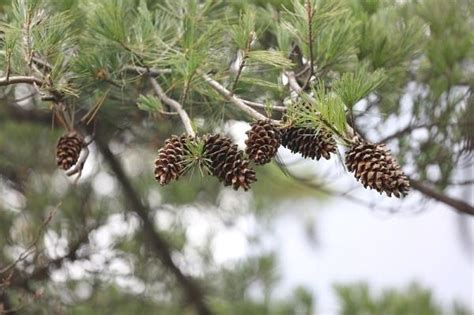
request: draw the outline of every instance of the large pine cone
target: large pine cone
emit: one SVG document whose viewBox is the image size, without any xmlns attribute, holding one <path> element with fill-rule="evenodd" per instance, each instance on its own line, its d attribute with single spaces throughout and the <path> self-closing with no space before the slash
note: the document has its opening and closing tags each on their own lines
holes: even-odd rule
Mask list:
<svg viewBox="0 0 474 315">
<path fill-rule="evenodd" d="M 410 185 L 408 179 L 385 145 L 381 144 L 373 144 L 358 139 L 350 148 L 346 155 L 345 162 L 349 171 L 354 173 L 355 177 L 367 188 L 374 189 L 381 193 L 385 192 L 390 198 L 392 194 L 398 198 L 403 195 L 404 196 L 408 193 Z"/>
<path fill-rule="evenodd" d="M 75 132 L 71 132 L 60 137 L 57 144 L 56 157 L 56 162 L 59 168 L 65 170 L 69 169 L 76 164 L 79 158 L 81 150 L 85 145 L 84 139 Z"/>
<path fill-rule="evenodd" d="M 184 167 L 186 151 L 186 143 L 190 138 L 186 136 L 177 137 L 179 136 L 173 136 L 166 140 L 164 145 L 158 152 L 158 156 L 155 162 L 155 179 L 162 185 L 169 184 L 170 181 L 178 179 L 180 175 L 184 172 Z"/>
<path fill-rule="evenodd" d="M 246 132 L 248 137 L 245 142 L 246 146 L 246 152 L 250 159 L 258 165 L 262 165 L 270 162 L 271 160 L 276 154 L 281 142 L 281 131 L 269 121 L 259 120 L 252 124 L 250 130 Z"/>
<path fill-rule="evenodd" d="M 235 190 L 241 187 L 246 191 L 250 188 L 250 184 L 256 181 L 256 176 L 254 171 L 249 166 L 249 160 L 244 159 L 243 151 L 237 149 L 237 145 L 233 143 L 230 138 L 220 135 L 212 135 L 204 137 L 204 157 L 210 161 L 210 172 L 227 186 L 232 185 Z"/>
<path fill-rule="evenodd" d="M 337 145 L 331 133 L 325 129 L 319 129 L 319 130 L 311 128 L 295 127 L 287 127 L 282 130 L 283 135 L 282 140 L 282 145 L 294 153 L 301 153 L 304 158 L 309 158 L 319 160 L 322 156 L 326 159 L 330 159 L 330 153 L 336 153 Z"/>
</svg>

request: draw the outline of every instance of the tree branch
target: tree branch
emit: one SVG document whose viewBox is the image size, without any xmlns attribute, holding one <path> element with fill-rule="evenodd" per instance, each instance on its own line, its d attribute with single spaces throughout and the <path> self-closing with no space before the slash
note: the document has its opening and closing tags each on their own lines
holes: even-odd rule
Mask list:
<svg viewBox="0 0 474 315">
<path fill-rule="evenodd" d="M 166 95 L 162 88 L 157 81 L 157 80 L 150 76 L 149 79 L 155 92 L 160 99 L 166 104 L 174 109 L 179 115 L 182 121 L 186 131 L 189 136 L 195 137 L 195 133 L 189 116 L 180 103 Z"/>
<path fill-rule="evenodd" d="M 313 32 L 313 17 L 314 13 L 311 1 L 307 0 L 305 2 L 305 6 L 307 11 L 308 25 L 308 41 L 310 58 L 309 62 L 310 66 L 310 72 L 307 80 L 304 85 L 303 89 L 307 87 L 311 79 L 311 78 L 314 74 L 314 56 L 313 47 L 314 43 Z"/>
<path fill-rule="evenodd" d="M 5 289 L 4 291 L 0 291 L 0 314 L 7 314 L 14 315 L 18 313 L 12 308 L 12 305 L 9 297 Z"/>
<path fill-rule="evenodd" d="M 5 86 L 13 84 L 25 83 L 28 84 L 35 84 L 40 86 L 44 84 L 42 80 L 32 76 L 11 76 L 9 77 L 1 77 L 0 80 L 0 86 Z"/>
<path fill-rule="evenodd" d="M 270 108 L 272 110 L 279 112 L 286 112 L 287 108 L 286 106 L 273 105 L 267 106 L 264 104 L 252 101 L 247 100 L 240 98 L 242 101 L 244 103 L 249 106 L 257 108 L 264 109 Z"/>
<path fill-rule="evenodd" d="M 460 212 L 466 214 L 470 215 L 474 215 L 474 207 L 470 205 L 466 202 L 461 200 L 455 199 L 433 188 L 418 180 L 410 179 L 411 188 L 412 187 L 427 196 L 433 199 L 443 203 L 450 206 Z"/>
<path fill-rule="evenodd" d="M 227 90 L 226 88 L 206 74 L 202 74 L 203 79 L 217 92 L 226 99 L 235 105 L 241 110 L 250 116 L 258 120 L 268 120 L 268 118 L 249 106 L 245 104 L 243 100 L 234 95 L 231 91 Z M 276 124 L 280 124 L 280 121 L 271 121 Z"/>
<path fill-rule="evenodd" d="M 172 259 L 171 253 L 172 251 L 170 247 L 160 234 L 156 231 L 153 223 L 148 216 L 149 210 L 132 186 L 119 161 L 110 150 L 107 144 L 99 138 L 96 142 L 98 149 L 101 153 L 115 175 L 121 186 L 131 211 L 135 212 L 142 219 L 144 232 L 149 241 L 149 247 L 150 245 L 162 263 L 174 276 L 178 283 L 182 288 L 188 299 L 189 303 L 193 304 L 198 314 L 203 315 L 213 314 L 206 304 L 204 294 L 201 289 L 193 279 L 185 275 L 176 265 Z"/>
<path fill-rule="evenodd" d="M 463 201 L 455 199 L 440 192 L 428 186 L 424 183 L 416 180 L 410 179 L 410 183 L 413 188 L 424 194 L 429 197 L 438 201 L 446 204 L 452 207 L 458 211 L 465 214 L 474 215 L 474 208 L 467 203 Z M 299 94 L 303 93 L 303 89 L 301 88 L 296 80 L 294 73 L 288 72 L 286 73 L 290 87 L 290 88 Z M 347 125 L 348 133 L 355 135 L 354 129 Z"/>
</svg>

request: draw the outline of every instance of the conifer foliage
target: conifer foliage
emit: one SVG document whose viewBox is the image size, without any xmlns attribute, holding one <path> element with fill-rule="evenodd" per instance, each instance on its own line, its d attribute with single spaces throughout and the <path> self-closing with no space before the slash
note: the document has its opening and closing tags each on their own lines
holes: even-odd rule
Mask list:
<svg viewBox="0 0 474 315">
<path fill-rule="evenodd" d="M 218 206 L 228 192 L 219 190 L 224 186 L 247 192 L 246 197 L 260 207 L 270 200 L 314 195 L 314 181 L 335 188 L 327 191 L 334 197 L 347 196 L 344 185 L 333 185 L 336 176 L 301 178 L 295 165 L 305 159 L 317 168 L 322 162 L 340 175 L 345 163 L 346 179 L 361 190 L 366 188 L 370 197 L 404 197 L 411 189 L 461 212 L 474 215 L 473 206 L 450 192 L 472 185 L 473 117 L 474 42 L 472 35 L 473 1 L 459 0 L 388 1 L 384 0 L 98 0 L 0 0 L 0 191 L 7 191 L 7 198 L 0 198 L 0 253 L 0 270 L 12 263 L 13 269 L 0 274 L 0 313 L 23 312 L 23 306 L 16 301 L 44 287 L 50 304 L 60 303 L 67 306 L 84 301 L 100 301 L 103 292 L 111 304 L 125 296 L 102 286 L 120 282 L 130 304 L 148 301 L 153 307 L 138 313 L 187 314 L 216 314 L 289 313 L 267 307 L 248 309 L 254 303 L 244 302 L 236 309 L 234 298 L 254 296 L 243 289 L 250 283 L 269 287 L 263 298 L 270 301 L 274 275 L 268 272 L 257 281 L 253 272 L 262 272 L 268 264 L 250 265 L 226 280 L 229 287 L 224 290 L 215 284 L 219 272 L 208 254 L 212 246 L 195 249 L 187 243 L 187 216 L 173 215 L 173 224 L 154 224 L 155 209 L 167 205 Z M 139 218 L 142 224 L 112 245 L 118 256 L 104 258 L 103 268 L 93 271 L 85 267 L 86 283 L 51 280 L 51 275 L 67 273 L 68 266 L 88 265 L 97 246 L 89 235 L 125 213 L 125 220 Z M 239 128 L 228 130 L 235 120 L 251 124 L 245 140 L 242 149 L 228 136 Z M 76 309 L 58 310 L 52 305 L 25 307 L 25 313 L 83 313 L 84 302 Z M 38 230 L 44 212 L 64 200 L 52 224 Z M 108 273 L 117 260 L 118 265 L 131 261 L 130 274 Z M 85 165 L 88 174 L 74 185 L 59 186 L 66 176 L 80 176 Z M 59 246 L 52 255 L 40 253 L 42 246 L 57 240 Z M 283 166 L 287 156 L 277 156 L 282 146 L 295 154 L 284 170 Z M 204 257 L 189 260 L 191 268 L 181 271 L 179 266 L 187 266 L 190 251 Z M 6 300 L 3 294 L 7 285 L 17 286 Z M 131 292 L 127 283 L 137 283 L 143 290 Z M 315 312 L 295 306 L 287 309 L 310 314 Z M 33 249 L 25 256 L 17 255 L 20 248 Z M 39 243 L 30 245 L 31 237 L 37 235 Z M 96 303 L 91 303 L 90 313 L 96 313 Z M 136 313 L 140 306 L 123 312 Z"/>
</svg>

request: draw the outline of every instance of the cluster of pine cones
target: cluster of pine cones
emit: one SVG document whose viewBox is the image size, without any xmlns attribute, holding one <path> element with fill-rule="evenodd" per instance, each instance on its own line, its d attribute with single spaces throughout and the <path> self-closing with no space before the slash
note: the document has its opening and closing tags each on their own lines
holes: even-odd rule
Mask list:
<svg viewBox="0 0 474 315">
<path fill-rule="evenodd" d="M 252 183 L 256 181 L 256 174 L 250 164 L 261 165 L 271 162 L 281 144 L 294 153 L 299 153 L 304 157 L 318 160 L 322 158 L 329 159 L 331 154 L 336 152 L 337 144 L 331 132 L 324 129 L 317 129 L 290 126 L 286 127 L 280 127 L 273 124 L 269 121 L 259 120 L 252 124 L 250 129 L 247 133 L 246 147 L 245 151 L 239 149 L 229 137 L 219 134 L 193 138 L 189 136 L 173 136 L 165 141 L 164 146 L 159 150 L 154 172 L 156 180 L 162 185 L 169 184 L 172 180 L 176 180 L 188 170 L 188 165 L 197 153 L 192 149 L 192 143 L 201 143 L 198 160 L 205 165 L 211 175 L 216 177 L 227 186 L 232 186 L 235 190 L 242 188 L 247 191 Z M 385 145 L 369 143 L 357 138 L 346 153 L 345 162 L 348 170 L 367 188 L 374 189 L 389 196 L 401 197 L 407 194 L 409 189 L 409 181 Z M 64 170 L 68 170 L 77 163 L 81 151 L 85 144 L 84 139 L 75 132 L 71 132 L 61 137 L 57 145 L 56 159 L 58 167 Z"/>
<path fill-rule="evenodd" d="M 239 150 L 230 138 L 219 134 L 213 135 L 207 135 L 196 141 L 203 141 L 202 152 L 202 160 L 208 161 L 209 173 L 216 177 L 227 186 L 232 186 L 235 190 L 242 188 L 246 191 L 256 179 L 255 171 L 250 167 L 251 163 L 258 165 L 269 163 L 276 154 L 280 144 L 295 153 L 301 153 L 303 157 L 318 160 L 322 158 L 329 159 L 331 153 L 335 153 L 337 149 L 337 144 L 331 133 L 324 129 L 317 129 L 290 126 L 281 128 L 268 121 L 260 120 L 252 124 L 250 129 L 247 133 L 246 147 L 245 151 Z M 375 189 L 380 193 L 384 192 L 389 196 L 399 197 L 407 194 L 409 187 L 409 182 L 398 164 L 384 145 L 376 145 L 357 139 L 352 145 L 346 155 L 346 164 L 349 171 L 354 173 L 356 178 L 367 188 Z M 195 140 L 187 136 L 171 136 L 159 151 L 155 164 L 155 178 L 162 185 L 166 185 L 172 180 L 176 180 L 187 171 L 186 160 L 190 153 L 188 146 L 189 142 Z"/>
</svg>

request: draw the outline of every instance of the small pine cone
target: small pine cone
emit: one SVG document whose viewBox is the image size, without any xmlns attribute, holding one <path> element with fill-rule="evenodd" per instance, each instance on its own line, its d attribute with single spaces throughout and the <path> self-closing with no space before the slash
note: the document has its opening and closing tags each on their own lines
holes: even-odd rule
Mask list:
<svg viewBox="0 0 474 315">
<path fill-rule="evenodd" d="M 304 158 L 309 158 L 319 160 L 322 156 L 326 159 L 330 159 L 330 153 L 336 153 L 337 145 L 331 133 L 325 129 L 321 129 L 317 130 L 312 128 L 292 127 L 287 127 L 282 130 L 283 137 L 282 138 L 282 145 L 294 153 L 301 153 Z"/>
<path fill-rule="evenodd" d="M 410 185 L 408 179 L 401 169 L 397 162 L 384 144 L 374 144 L 359 140 L 356 141 L 346 154 L 345 162 L 349 171 L 354 173 L 355 177 L 367 188 L 374 189 L 381 193 L 385 192 L 390 198 L 392 194 L 398 198 L 403 195 L 404 196 L 408 193 Z"/>
<path fill-rule="evenodd" d="M 57 144 L 56 157 L 56 162 L 59 168 L 65 170 L 69 169 L 76 164 L 79 158 L 81 150 L 85 145 L 84 139 L 75 132 L 71 132 L 60 137 Z"/>
<path fill-rule="evenodd" d="M 262 165 L 270 162 L 271 160 L 276 154 L 281 142 L 281 131 L 269 121 L 259 120 L 251 125 L 251 129 L 245 133 L 249 136 L 245 142 L 246 146 L 246 152 L 250 159 L 258 165 Z"/>
<path fill-rule="evenodd" d="M 155 162 L 155 179 L 162 185 L 169 184 L 170 180 L 177 180 L 184 170 L 184 162 L 186 151 L 186 142 L 190 138 L 186 136 L 177 137 L 179 136 L 173 136 L 166 140 L 164 145 L 158 152 L 158 156 Z"/>
<path fill-rule="evenodd" d="M 204 157 L 210 161 L 210 172 L 227 186 L 232 185 L 235 190 L 241 187 L 246 191 L 250 188 L 250 184 L 256 181 L 256 176 L 255 171 L 249 168 L 249 160 L 244 159 L 244 155 L 242 150 L 238 150 L 237 145 L 232 143 L 230 138 L 220 135 L 212 135 L 204 137 Z"/>
</svg>

